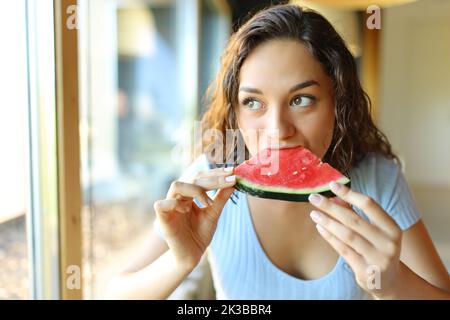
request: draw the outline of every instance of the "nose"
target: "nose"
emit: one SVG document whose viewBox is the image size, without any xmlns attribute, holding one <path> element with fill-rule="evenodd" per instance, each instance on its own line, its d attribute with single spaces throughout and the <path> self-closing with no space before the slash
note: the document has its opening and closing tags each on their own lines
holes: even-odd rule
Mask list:
<svg viewBox="0 0 450 320">
<path fill-rule="evenodd" d="M 292 115 L 290 115 L 288 111 L 281 107 L 271 108 L 272 112 L 269 115 L 268 120 L 267 118 L 268 123 L 266 127 L 268 131 L 268 136 L 275 141 L 279 141 L 286 140 L 290 138 L 295 135 L 296 129 L 294 124 Z"/>
</svg>

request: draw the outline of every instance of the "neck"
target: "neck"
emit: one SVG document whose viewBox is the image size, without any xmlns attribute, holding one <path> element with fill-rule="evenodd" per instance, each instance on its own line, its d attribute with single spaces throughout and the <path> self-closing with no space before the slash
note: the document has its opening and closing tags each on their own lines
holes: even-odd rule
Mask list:
<svg viewBox="0 0 450 320">
<path fill-rule="evenodd" d="M 299 215 L 309 219 L 309 212 L 315 208 L 308 202 L 297 202 L 277 200 L 267 199 L 248 196 L 249 201 L 251 205 L 255 208 L 262 209 L 263 212 L 277 212 L 277 215 L 288 218 L 294 215 L 298 217 Z M 271 210 L 267 210 L 268 207 Z"/>
</svg>

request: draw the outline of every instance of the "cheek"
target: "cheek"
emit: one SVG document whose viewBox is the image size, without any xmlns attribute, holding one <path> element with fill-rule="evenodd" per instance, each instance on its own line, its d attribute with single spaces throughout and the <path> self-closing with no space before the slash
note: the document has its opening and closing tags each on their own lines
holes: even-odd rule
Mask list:
<svg viewBox="0 0 450 320">
<path fill-rule="evenodd" d="M 258 123 L 255 122 L 257 121 L 252 121 L 244 116 L 237 114 L 237 123 L 245 144 L 251 155 L 254 155 L 257 151 L 257 140 L 254 133 L 258 131 Z"/>
<path fill-rule="evenodd" d="M 329 112 L 327 114 L 325 118 L 324 116 L 324 122 L 323 126 L 324 128 L 328 128 L 328 130 L 325 130 L 325 135 L 327 140 L 328 139 L 330 143 L 331 141 L 334 129 L 335 119 L 334 108 Z"/>
<path fill-rule="evenodd" d="M 319 157 L 323 158 L 327 151 L 330 146 L 332 140 L 334 129 L 335 116 L 334 115 L 334 110 L 330 110 L 332 111 L 324 114 L 318 114 L 316 119 L 313 121 L 309 121 L 308 130 L 303 131 L 308 140 L 311 151 Z"/>
<path fill-rule="evenodd" d="M 333 109 L 325 118 L 322 127 L 326 129 L 322 131 L 322 138 L 320 157 L 322 158 L 325 154 L 329 148 L 331 144 L 333 136 L 335 120 L 334 110 L 334 106 Z"/>
</svg>

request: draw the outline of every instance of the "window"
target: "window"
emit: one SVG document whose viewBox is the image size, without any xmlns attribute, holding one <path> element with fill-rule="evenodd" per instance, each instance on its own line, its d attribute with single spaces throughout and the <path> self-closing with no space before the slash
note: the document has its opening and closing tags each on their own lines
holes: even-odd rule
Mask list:
<svg viewBox="0 0 450 320">
<path fill-rule="evenodd" d="M 27 77 L 26 20 L 25 1 L 12 1 L 0 13 L 0 38 L 2 43 L 8 43 L 8 47 L 0 50 L 0 83 L 2 95 L 2 101 L 0 109 L 0 149 L 2 153 L 0 160 L 0 254 L 0 299 L 27 299 L 29 286 L 28 275 L 28 257 L 26 227 L 26 200 L 28 184 L 27 179 L 27 124 L 28 120 L 27 111 L 28 100 Z M 15 33 L 9 32 L 14 27 Z"/>
<path fill-rule="evenodd" d="M 81 2 L 80 11 L 84 21 L 80 28 L 81 113 L 80 117 L 83 199 L 84 283 L 85 298 L 102 298 L 107 283 L 133 256 L 149 233 L 154 219 L 153 202 L 164 196 L 171 181 L 177 178 L 190 157 L 186 147 L 190 142 L 190 128 L 198 112 L 199 5 L 199 1 L 129 1 L 99 0 Z"/>
<path fill-rule="evenodd" d="M 78 30 L 70 31 L 65 22 L 70 14 L 66 9 L 75 2 L 71 0 L 23 0 L 12 3 L 0 13 L 1 39 L 10 46 L 0 52 L 0 61 L 3 72 L 0 76 L 3 100 L 0 121 L 0 146 L 2 153 L 0 160 L 0 195 L 0 299 L 55 299 L 71 297 L 65 285 L 70 261 L 78 262 L 77 254 L 83 252 L 83 298 L 102 298 L 107 281 L 134 255 L 150 231 L 154 219 L 153 202 L 164 196 L 171 181 L 177 178 L 190 159 L 193 123 L 201 111 L 200 97 L 217 67 L 218 56 L 228 35 L 230 14 L 223 7 L 224 1 L 143 0 L 139 1 L 119 0 L 77 1 Z M 71 161 L 75 139 L 66 142 L 68 134 L 77 137 L 80 133 L 82 212 L 82 249 L 79 240 L 70 237 L 78 232 L 70 212 L 76 211 L 77 197 L 67 200 L 77 189 L 77 175 L 66 168 L 78 167 L 78 161 Z M 78 130 L 76 102 L 70 102 L 68 88 L 76 95 L 77 87 L 66 84 L 75 82 L 77 70 L 79 75 L 79 91 L 80 109 Z M 75 45 L 74 34 L 78 34 L 78 53 L 69 51 Z M 78 69 L 73 59 L 78 56 Z M 15 33 L 9 32 L 14 25 Z M 68 111 L 73 106 L 76 111 Z"/>
</svg>

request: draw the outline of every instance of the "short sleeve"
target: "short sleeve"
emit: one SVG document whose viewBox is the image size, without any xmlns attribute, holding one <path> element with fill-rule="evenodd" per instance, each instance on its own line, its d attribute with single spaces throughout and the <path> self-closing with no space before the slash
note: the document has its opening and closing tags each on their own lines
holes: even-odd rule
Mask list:
<svg viewBox="0 0 450 320">
<path fill-rule="evenodd" d="M 372 154 L 367 156 L 357 168 L 351 172 L 352 187 L 354 190 L 367 195 L 373 198 L 396 222 L 402 230 L 408 229 L 421 219 L 421 215 L 411 191 L 405 179 L 404 175 L 396 161 L 392 160 L 380 155 L 374 155 Z M 356 211 L 364 216 L 360 209 Z"/>
<path fill-rule="evenodd" d="M 390 168 L 386 171 L 391 171 L 391 175 L 386 184 L 386 191 L 391 187 L 392 192 L 386 192 L 383 196 L 382 201 L 383 207 L 392 217 L 395 220 L 402 230 L 408 229 L 420 220 L 421 216 L 415 200 L 402 172 L 397 164 L 393 161 L 389 161 Z M 379 188 L 383 188 L 382 184 Z"/>
<path fill-rule="evenodd" d="M 185 182 L 189 182 L 197 173 L 201 171 L 208 170 L 209 166 L 207 158 L 205 154 L 202 154 L 202 155 L 195 159 L 187 168 L 182 174 L 179 179 L 179 181 Z M 163 239 L 164 239 L 162 231 L 157 219 L 155 219 L 153 224 L 153 228 L 156 233 L 157 234 Z M 197 205 L 202 205 L 195 200 L 193 201 L 195 201 Z"/>
</svg>

